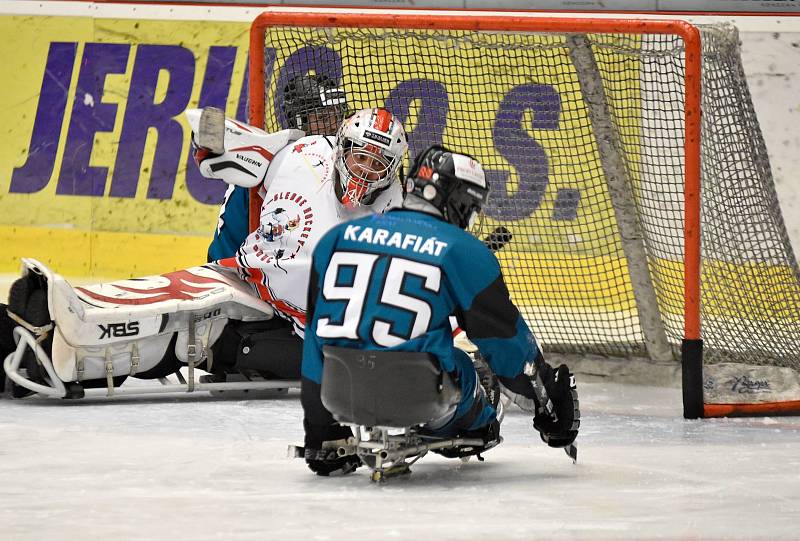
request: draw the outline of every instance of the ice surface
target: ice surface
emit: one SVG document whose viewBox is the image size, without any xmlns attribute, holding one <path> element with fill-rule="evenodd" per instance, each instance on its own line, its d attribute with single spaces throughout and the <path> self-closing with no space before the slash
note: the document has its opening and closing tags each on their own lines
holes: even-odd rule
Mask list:
<svg viewBox="0 0 800 541">
<path fill-rule="evenodd" d="M 583 421 L 579 440 L 579 463 L 574 466 L 562 451 L 547 448 L 530 427 L 530 419 L 517 409 L 507 414 L 503 427 L 504 444 L 486 454 L 486 462 L 461 463 L 430 454 L 414 466 L 410 476 L 372 485 L 365 467 L 344 478 L 316 478 L 300 460 L 286 458 L 287 444 L 302 444 L 302 416 L 297 392 L 270 400 L 224 400 L 204 395 L 185 397 L 95 399 L 75 402 L 48 399 L 0 400 L 0 540 L 171 539 L 347 540 L 406 539 L 428 541 L 589 539 L 593 540 L 662 539 L 761 539 L 800 539 L 800 416 L 684 421 L 679 388 L 579 381 Z M 8 282 L 0 279 L 0 299 L 5 299 Z"/>
<path fill-rule="evenodd" d="M 623 539 L 798 539 L 800 523 L 800 418 L 786 417 L 689 421 L 682 420 L 679 389 L 585 382 L 580 388 L 584 419 L 579 439 L 580 461 L 574 466 L 562 451 L 547 448 L 532 431 L 529 418 L 517 409 L 508 414 L 503 426 L 504 444 L 486 454 L 486 462 L 461 463 L 429 454 L 414 466 L 412 475 L 377 485 L 370 483 L 365 467 L 344 478 L 318 478 L 309 472 L 301 460 L 286 458 L 287 443 L 302 443 L 301 411 L 297 393 L 270 400 L 223 400 L 206 396 L 174 398 L 126 398 L 72 402 L 48 399 L 0 402 L 0 537 L 7 539 L 412 539 L 432 540 Z"/>
</svg>

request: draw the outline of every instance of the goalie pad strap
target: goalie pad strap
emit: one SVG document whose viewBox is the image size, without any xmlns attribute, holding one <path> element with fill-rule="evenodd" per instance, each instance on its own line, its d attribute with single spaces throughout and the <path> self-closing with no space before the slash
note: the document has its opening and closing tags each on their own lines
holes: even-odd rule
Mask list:
<svg viewBox="0 0 800 541">
<path fill-rule="evenodd" d="M 21 317 L 6 308 L 6 315 L 16 323 L 29 331 L 37 337 L 37 342 L 40 342 L 47 338 L 48 333 L 55 327 L 52 323 L 42 326 L 35 326 L 22 319 Z"/>
</svg>

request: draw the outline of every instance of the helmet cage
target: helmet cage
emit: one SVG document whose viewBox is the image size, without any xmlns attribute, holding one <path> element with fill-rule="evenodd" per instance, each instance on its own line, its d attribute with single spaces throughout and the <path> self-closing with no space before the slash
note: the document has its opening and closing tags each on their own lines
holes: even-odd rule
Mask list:
<svg viewBox="0 0 800 541">
<path fill-rule="evenodd" d="M 335 183 L 336 193 L 342 203 L 350 207 L 372 204 L 379 193 L 391 185 L 397 178 L 397 174 L 407 147 L 407 140 L 401 124 L 387 111 L 379 109 L 366 109 L 357 112 L 343 123 L 338 133 L 335 165 L 338 176 Z M 372 126 L 376 121 L 382 123 L 382 127 Z"/>
<path fill-rule="evenodd" d="M 468 229 L 473 226 L 475 220 L 482 210 L 485 200 L 485 196 L 476 196 L 469 193 L 471 191 L 467 184 L 459 186 L 452 186 L 447 194 L 445 194 L 445 203 L 442 208 L 443 214 L 446 220 L 463 229 Z"/>
<path fill-rule="evenodd" d="M 342 188 L 342 201 L 353 206 L 368 204 L 374 199 L 371 195 L 390 185 L 394 179 L 401 160 L 399 156 L 395 156 L 370 143 L 362 144 L 346 138 L 340 148 L 341 158 L 337 160 Z"/>
</svg>

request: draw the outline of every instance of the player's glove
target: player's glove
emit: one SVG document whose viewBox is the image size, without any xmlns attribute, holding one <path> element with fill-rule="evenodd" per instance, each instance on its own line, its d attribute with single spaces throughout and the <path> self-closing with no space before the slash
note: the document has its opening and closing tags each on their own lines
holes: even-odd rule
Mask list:
<svg viewBox="0 0 800 541">
<path fill-rule="evenodd" d="M 307 465 L 313 472 L 320 476 L 336 476 L 349 474 L 363 464 L 357 455 L 348 455 L 341 457 L 337 455 L 337 449 L 333 447 L 323 449 L 312 449 L 306 448 L 304 452 L 304 458 Z"/>
<path fill-rule="evenodd" d="M 574 376 L 570 373 L 568 367 L 562 364 L 555 370 L 542 370 L 540 374 L 548 395 L 552 403 L 556 419 L 541 408 L 537 408 L 538 411 L 533 420 L 533 426 L 539 432 L 542 439 L 549 447 L 560 448 L 565 447 L 573 443 L 577 437 L 580 424 L 580 416 L 579 403 Z"/>
</svg>

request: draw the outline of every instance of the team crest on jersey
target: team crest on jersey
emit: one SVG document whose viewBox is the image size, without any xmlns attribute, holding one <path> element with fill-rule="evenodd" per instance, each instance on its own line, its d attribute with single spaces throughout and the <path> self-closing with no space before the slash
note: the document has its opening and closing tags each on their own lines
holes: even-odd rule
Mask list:
<svg viewBox="0 0 800 541">
<path fill-rule="evenodd" d="M 319 182 L 323 182 L 329 178 L 332 172 L 332 168 L 333 162 L 328 158 L 330 157 L 316 152 L 312 152 L 304 151 L 303 156 L 307 165 L 312 168 L 313 173 Z"/>
<path fill-rule="evenodd" d="M 294 192 L 284 191 L 273 195 L 262 207 L 261 222 L 257 232 L 257 241 L 263 239 L 266 243 L 259 243 L 256 248 L 256 255 L 262 261 L 280 267 L 280 260 L 294 259 L 307 241 L 313 222 L 313 212 L 309 203 L 303 196 Z"/>
</svg>

